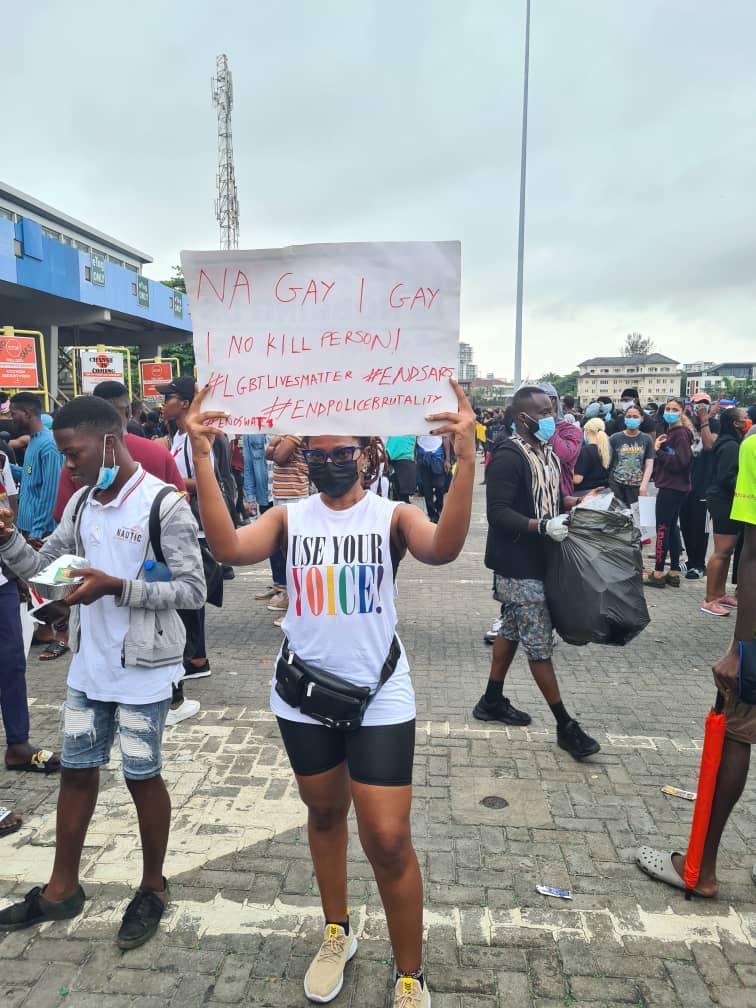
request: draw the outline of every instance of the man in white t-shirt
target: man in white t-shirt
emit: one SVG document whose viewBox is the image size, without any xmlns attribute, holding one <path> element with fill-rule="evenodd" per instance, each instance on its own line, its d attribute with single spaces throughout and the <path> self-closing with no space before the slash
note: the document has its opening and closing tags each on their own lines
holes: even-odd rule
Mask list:
<svg viewBox="0 0 756 1008">
<path fill-rule="evenodd" d="M 205 585 L 196 527 L 184 495 L 143 470 L 130 456 L 124 442 L 122 420 L 107 400 L 83 395 L 61 408 L 53 424 L 55 440 L 75 485 L 81 488 L 66 505 L 60 524 L 38 553 L 28 546 L 15 527 L 12 512 L 0 512 L 0 559 L 20 576 L 29 579 L 56 560 L 70 553 L 83 558 L 87 566 L 74 572 L 81 580 L 67 597 L 72 655 L 64 714 L 64 738 L 54 866 L 47 886 L 30 890 L 24 900 L 0 911 L 0 931 L 20 930 L 49 920 L 69 919 L 81 913 L 86 898 L 79 882 L 80 859 L 99 789 L 99 767 L 107 764 L 117 730 L 124 776 L 138 813 L 144 868 L 141 882 L 124 916 L 118 936 L 119 948 L 130 949 L 145 943 L 157 930 L 168 895 L 163 869 L 170 824 L 170 800 L 162 776 L 162 736 L 174 683 L 181 679 L 184 630 L 175 610 L 203 605 Z M 159 543 L 151 536 L 150 521 L 157 507 Z"/>
</svg>

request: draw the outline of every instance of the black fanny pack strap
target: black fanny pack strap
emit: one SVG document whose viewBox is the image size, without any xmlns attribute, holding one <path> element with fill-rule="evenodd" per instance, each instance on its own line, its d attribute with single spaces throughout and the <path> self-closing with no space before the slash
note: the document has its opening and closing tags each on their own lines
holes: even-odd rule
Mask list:
<svg viewBox="0 0 756 1008">
<path fill-rule="evenodd" d="M 368 704 L 372 701 L 380 690 L 391 677 L 396 669 L 401 653 L 401 646 L 397 637 L 394 635 L 389 651 L 389 653 L 382 667 L 377 686 L 371 693 L 368 700 Z M 296 656 L 290 651 L 288 639 L 284 638 L 281 654 L 283 660 L 290 663 Z M 345 680 L 344 682 L 345 686 L 351 685 Z"/>
<path fill-rule="evenodd" d="M 386 659 L 382 668 L 377 687 L 372 696 L 374 697 L 377 693 L 390 678 L 393 674 L 397 666 L 401 653 L 401 647 L 398 638 L 394 636 Z"/>
</svg>

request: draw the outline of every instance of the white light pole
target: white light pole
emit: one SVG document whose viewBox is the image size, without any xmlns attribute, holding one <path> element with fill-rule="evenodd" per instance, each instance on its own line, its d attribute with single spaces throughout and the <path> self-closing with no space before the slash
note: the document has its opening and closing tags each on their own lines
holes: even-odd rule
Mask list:
<svg viewBox="0 0 756 1008">
<path fill-rule="evenodd" d="M 523 280 L 525 217 L 526 173 L 528 99 L 529 73 L 529 56 L 531 0 L 526 0 L 526 22 L 522 125 L 520 193 L 519 212 L 517 281 L 515 333 L 514 380 L 515 389 L 522 383 L 522 321 L 523 299 Z"/>
</svg>

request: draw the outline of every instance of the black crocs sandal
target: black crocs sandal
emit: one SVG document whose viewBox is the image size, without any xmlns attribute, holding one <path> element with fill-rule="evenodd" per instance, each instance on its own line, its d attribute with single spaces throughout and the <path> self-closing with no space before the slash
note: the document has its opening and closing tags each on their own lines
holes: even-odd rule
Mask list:
<svg viewBox="0 0 756 1008">
<path fill-rule="evenodd" d="M 7 932 L 25 929 L 49 921 L 72 919 L 81 913 L 86 899 L 83 889 L 80 885 L 72 895 L 61 901 L 53 902 L 46 899 L 42 887 L 35 887 L 27 893 L 22 901 L 0 910 L 0 932 Z"/>
</svg>

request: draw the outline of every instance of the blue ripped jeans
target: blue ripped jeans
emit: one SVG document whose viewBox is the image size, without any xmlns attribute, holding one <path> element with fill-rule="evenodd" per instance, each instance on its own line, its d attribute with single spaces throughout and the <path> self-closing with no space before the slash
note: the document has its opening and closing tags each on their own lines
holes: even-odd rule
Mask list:
<svg viewBox="0 0 756 1008">
<path fill-rule="evenodd" d="M 124 777 L 130 780 L 147 780 L 160 774 L 162 767 L 162 737 L 171 698 L 142 705 L 129 705 L 90 699 L 86 694 L 68 686 L 64 709 L 64 741 L 61 759 L 62 767 L 69 769 L 82 769 L 99 767 L 108 763 L 116 729 L 119 735 Z"/>
</svg>

